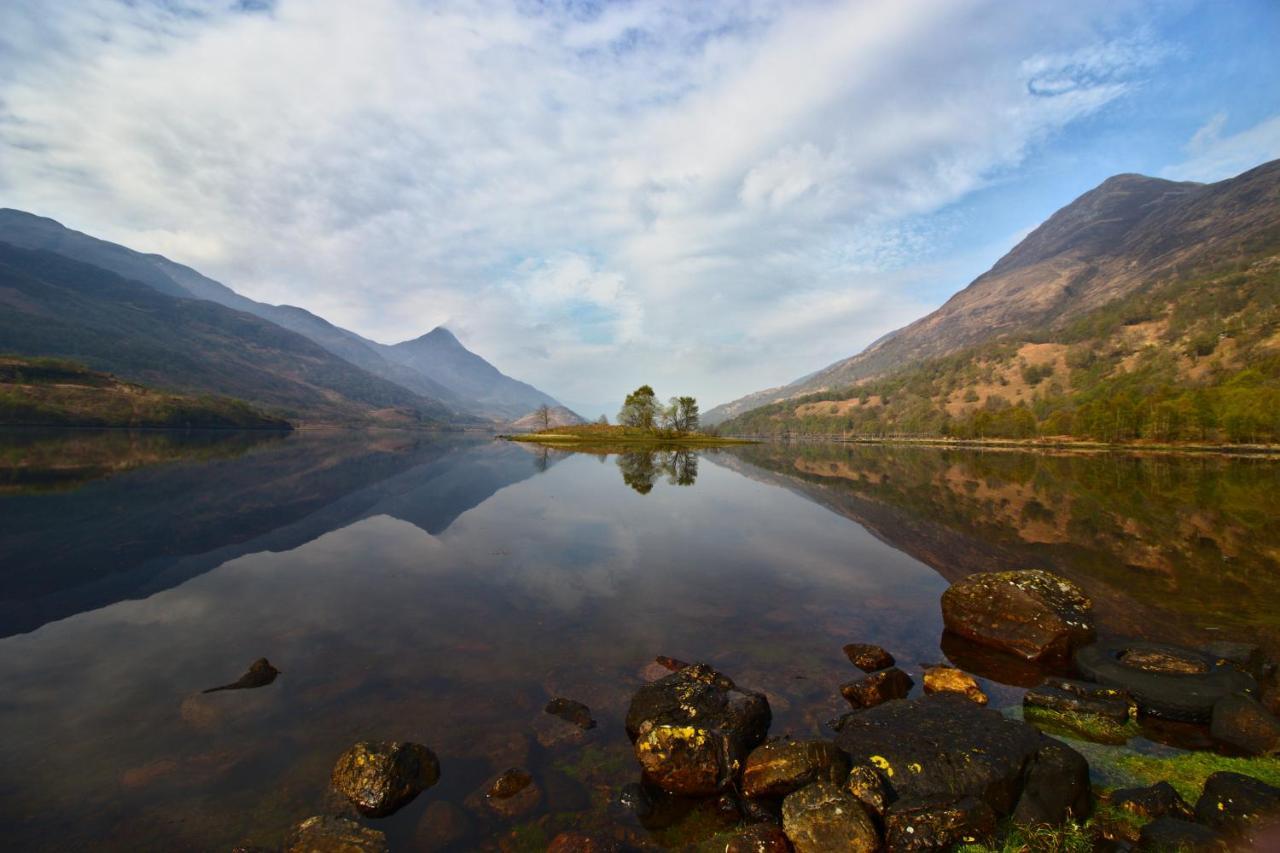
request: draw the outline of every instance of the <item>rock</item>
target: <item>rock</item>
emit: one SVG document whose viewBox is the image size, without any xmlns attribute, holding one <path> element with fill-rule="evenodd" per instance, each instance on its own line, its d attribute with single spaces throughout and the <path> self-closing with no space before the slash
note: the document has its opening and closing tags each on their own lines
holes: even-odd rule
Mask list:
<svg viewBox="0 0 1280 853">
<path fill-rule="evenodd" d="M 1210 730 L 1213 738 L 1232 746 L 1251 756 L 1268 756 L 1280 753 L 1280 721 L 1257 701 L 1249 696 L 1236 694 L 1221 698 L 1213 705 Z"/>
<path fill-rule="evenodd" d="M 1033 777 L 1035 762 L 1062 759 L 1061 754 L 1040 753 L 1047 744 L 1070 748 L 1048 737 L 1026 722 L 1010 719 L 993 710 L 981 708 L 958 694 L 942 693 L 884 704 L 878 707 L 845 715 L 836 722 L 836 745 L 850 755 L 853 765 L 870 765 L 878 768 L 896 798 L 924 798 L 941 795 L 955 799 L 970 795 L 986 802 L 998 816 L 1012 815 L 1022 795 L 1025 780 Z M 1055 795 L 1063 802 L 1076 802 L 1088 792 L 1069 787 Z"/>
<path fill-rule="evenodd" d="M 1109 800 L 1113 808 L 1147 821 L 1166 816 L 1186 821 L 1194 821 L 1194 814 L 1191 807 L 1168 782 L 1162 781 L 1147 787 L 1118 789 L 1111 793 Z M 1128 841 L 1135 842 L 1139 840 L 1139 834 L 1130 827 L 1120 823 L 1116 828 Z"/>
<path fill-rule="evenodd" d="M 755 824 L 736 834 L 726 844 L 724 853 L 790 853 L 792 848 L 787 836 L 780 827 L 769 824 Z"/>
<path fill-rule="evenodd" d="M 541 802 L 542 792 L 530 773 L 518 768 L 512 768 L 498 775 L 485 789 L 482 801 L 489 811 L 503 818 L 512 819 L 529 813 Z M 474 807 L 477 799 L 474 795 L 466 801 L 469 807 Z"/>
<path fill-rule="evenodd" d="M 1067 691 L 1051 686 L 1043 686 L 1029 690 L 1023 695 L 1023 708 L 1037 708 L 1062 713 L 1099 716 L 1117 723 L 1124 723 L 1129 719 L 1130 708 L 1128 702 L 1115 698 L 1098 698 Z"/>
<path fill-rule="evenodd" d="M 617 803 L 624 813 L 633 816 L 641 821 L 647 820 L 654 811 L 654 805 L 643 785 L 636 783 L 629 783 L 620 790 L 617 799 Z"/>
<path fill-rule="evenodd" d="M 828 853 L 832 851 L 848 851 L 852 853 L 872 853 L 880 848 L 880 839 L 874 823 L 862 805 L 845 789 L 832 783 L 819 782 L 789 794 L 783 801 L 782 811 L 784 831 L 797 853 Z"/>
<path fill-rule="evenodd" d="M 755 748 L 748 756 L 744 765 L 742 789 L 744 795 L 750 798 L 783 796 L 817 781 L 840 783 L 847 778 L 849 771 L 849 758 L 838 750 L 832 742 L 825 740 L 806 741 L 772 741 Z"/>
<path fill-rule="evenodd" d="M 677 672 L 691 665 L 677 659 L 662 655 L 655 657 L 655 662 L 666 670 L 673 672 Z"/>
<path fill-rule="evenodd" d="M 570 699 L 560 698 L 554 698 L 546 705 L 544 712 L 586 730 L 596 727 L 596 722 L 592 717 L 590 709 L 585 704 Z"/>
<path fill-rule="evenodd" d="M 923 686 L 926 694 L 948 692 L 959 693 L 979 705 L 987 705 L 989 700 L 972 676 L 956 668 L 943 666 L 933 666 L 925 669 L 923 675 Z"/>
<path fill-rule="evenodd" d="M 547 853 L 615 853 L 618 849 L 617 845 L 612 840 L 578 832 L 566 831 L 557 835 L 547 847 Z"/>
<path fill-rule="evenodd" d="M 453 803 L 438 800 L 429 804 L 414 829 L 414 850 L 433 851 L 445 849 L 467 836 L 470 831 L 470 821 L 466 813 Z"/>
<path fill-rule="evenodd" d="M 872 766 L 863 764 L 852 767 L 846 781 L 846 787 L 854 797 L 871 813 L 879 817 L 883 817 L 888 801 L 888 793 L 885 781 L 879 771 Z"/>
<path fill-rule="evenodd" d="M 763 694 L 739 690 L 730 680 L 705 665 L 695 664 L 640 688 L 633 697 L 625 724 L 646 779 L 666 792 L 688 796 L 705 796 L 721 792 L 737 779 L 748 752 L 765 739 L 771 719 L 768 702 Z"/>
<path fill-rule="evenodd" d="M 532 723 L 530 727 L 536 740 L 543 748 L 551 750 L 572 745 L 579 745 L 587 741 L 590 736 L 590 729 L 584 729 L 576 725 L 568 724 L 558 718 L 545 714 L 540 714 Z"/>
<path fill-rule="evenodd" d="M 890 805 L 885 814 L 885 848 L 891 852 L 941 849 L 956 844 L 976 842 L 993 834 L 997 824 L 996 816 L 988 805 L 975 797 L 969 796 L 954 798 L 945 795 L 919 798 L 901 799 Z"/>
<path fill-rule="evenodd" d="M 252 663 L 246 672 L 236 682 L 206 689 L 202 693 L 209 693 L 226 690 L 251 689 L 267 686 L 273 682 L 280 673 L 266 658 L 259 658 Z"/>
<path fill-rule="evenodd" d="M 1014 823 L 1022 825 L 1057 825 L 1069 819 L 1082 821 L 1088 816 L 1091 806 L 1091 789 L 1089 765 L 1080 753 L 1060 742 L 1050 739 L 1037 752 L 1023 779 L 1023 789 L 1012 817 Z"/>
<path fill-rule="evenodd" d="M 971 575 L 952 585 L 942 596 L 942 611 L 946 629 L 969 640 L 1001 650 L 1030 661 L 1067 659 L 1076 648 L 1092 641 L 1095 635 L 1092 602 L 1076 585 L 1043 569 L 985 573 Z"/>
<path fill-rule="evenodd" d="M 1197 650 L 1130 639 L 1097 643 L 1080 649 L 1075 656 L 1076 667 L 1090 680 L 1126 691 L 1144 714 L 1187 722 L 1208 722 L 1217 700 L 1238 692 L 1256 694 L 1257 685 L 1254 679 L 1231 664 Z"/>
<path fill-rule="evenodd" d="M 1234 837 L 1248 837 L 1280 823 L 1280 789 L 1248 776 L 1229 772 L 1217 772 L 1208 777 L 1195 807 L 1196 821 Z"/>
<path fill-rule="evenodd" d="M 892 667 L 868 674 L 860 679 L 841 685 L 841 693 L 854 708 L 870 708 L 891 700 L 905 698 L 915 683 L 905 672 L 896 667 Z"/>
<path fill-rule="evenodd" d="M 766 823 L 781 826 L 781 801 L 773 799 L 766 800 L 745 798 L 741 803 L 742 818 L 749 823 Z"/>
<path fill-rule="evenodd" d="M 1227 848 L 1220 835 L 1206 826 L 1170 817 L 1161 817 L 1143 827 L 1140 833 L 1140 840 L 1143 850 L 1166 851 L 1181 853 L 1200 853 L 1200 851 L 1225 851 Z"/>
<path fill-rule="evenodd" d="M 895 665 L 895 660 L 892 655 L 880 646 L 872 644 L 852 643 L 844 646 L 843 651 L 851 662 L 860 669 L 868 673 L 887 668 Z"/>
<path fill-rule="evenodd" d="M 1262 647 L 1256 644 L 1221 641 L 1210 643 L 1204 646 L 1204 652 L 1218 659 L 1219 663 L 1229 663 L 1262 682 L 1275 668 L 1274 664 L 1268 657 Z"/>
<path fill-rule="evenodd" d="M 389 850 L 384 833 L 364 826 L 351 819 L 331 816 L 316 816 L 304 820 L 293 829 L 283 848 L 286 853 L 385 853 Z"/>
<path fill-rule="evenodd" d="M 348 798 L 362 814 L 372 817 L 381 817 L 391 814 L 415 798 L 419 793 L 435 784 L 439 778 L 439 764 L 434 752 L 420 744 L 400 742 L 360 742 L 345 752 L 337 761 L 331 775 L 333 788 Z"/>
</svg>

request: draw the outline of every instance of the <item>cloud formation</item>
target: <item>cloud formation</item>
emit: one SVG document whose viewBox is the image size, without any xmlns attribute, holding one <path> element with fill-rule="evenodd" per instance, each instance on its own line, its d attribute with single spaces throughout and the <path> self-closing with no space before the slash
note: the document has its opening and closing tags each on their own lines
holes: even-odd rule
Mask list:
<svg viewBox="0 0 1280 853">
<path fill-rule="evenodd" d="M 0 12 L 0 191 L 4 201 L 107 238 L 191 264 L 258 300 L 297 304 L 381 341 L 403 340 L 443 322 L 499 367 L 568 400 L 607 401 L 642 381 L 716 402 L 815 370 L 927 310 L 903 283 L 939 272 L 937 246 L 947 230 L 945 208 L 1020 164 L 1039 143 L 1121 98 L 1163 55 L 1122 3 L 1010 4 L 992 0 L 821 2 L 530 4 L 492 0 L 279 0 L 275 4 L 198 0 L 97 0 L 60 4 L 12 0 Z"/>
</svg>

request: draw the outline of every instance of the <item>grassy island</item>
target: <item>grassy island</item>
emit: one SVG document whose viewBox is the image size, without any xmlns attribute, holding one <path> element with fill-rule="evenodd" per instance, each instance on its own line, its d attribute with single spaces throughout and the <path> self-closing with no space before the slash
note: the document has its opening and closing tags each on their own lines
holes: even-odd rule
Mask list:
<svg viewBox="0 0 1280 853">
<path fill-rule="evenodd" d="M 745 439 L 727 438 L 700 432 L 680 431 L 659 428 L 649 429 L 620 425 L 598 424 L 579 425 L 554 427 L 544 431 L 501 436 L 507 440 L 559 445 L 650 445 L 709 446 L 750 444 L 755 442 Z"/>
</svg>

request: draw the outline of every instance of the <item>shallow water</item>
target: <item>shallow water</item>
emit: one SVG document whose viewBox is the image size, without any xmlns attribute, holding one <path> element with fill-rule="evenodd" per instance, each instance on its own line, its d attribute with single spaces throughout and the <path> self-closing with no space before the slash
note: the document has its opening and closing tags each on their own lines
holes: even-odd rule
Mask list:
<svg viewBox="0 0 1280 853">
<path fill-rule="evenodd" d="M 433 849 L 449 802 L 463 831 L 450 849 L 529 846 L 566 826 L 624 826 L 634 839 L 671 847 L 711 830 L 715 819 L 699 811 L 670 827 L 643 827 L 610 805 L 619 787 L 638 778 L 621 723 L 631 691 L 656 673 L 654 655 L 707 662 L 771 696 L 775 732 L 817 736 L 843 708 L 837 685 L 855 675 L 840 647 L 855 640 L 882 643 L 909 672 L 948 656 L 980 674 L 996 708 L 1017 702 L 1019 676 L 942 641 L 938 598 L 951 580 L 981 569 L 1042 565 L 1075 578 L 1096 598 L 1103 631 L 1185 641 L 1276 638 L 1280 543 L 1280 462 L 1226 457 L 1062 456 L 923 448 L 751 446 L 677 455 L 563 453 L 480 439 L 343 433 L 279 436 L 0 435 L 0 835 L 12 849 L 227 849 L 236 844 L 277 844 L 294 822 L 343 807 L 325 790 L 334 759 L 356 739 L 405 739 L 429 744 L 442 758 L 443 780 L 393 817 L 372 822 L 400 849 Z M 474 797 L 495 774 L 515 765 L 531 769 L 544 795 L 536 810 L 511 822 L 489 815 Z M 600 726 L 573 743 L 541 709 L 553 695 L 589 704 Z M 262 655 L 284 671 L 268 688 L 203 695 L 201 689 L 233 680 Z"/>
</svg>

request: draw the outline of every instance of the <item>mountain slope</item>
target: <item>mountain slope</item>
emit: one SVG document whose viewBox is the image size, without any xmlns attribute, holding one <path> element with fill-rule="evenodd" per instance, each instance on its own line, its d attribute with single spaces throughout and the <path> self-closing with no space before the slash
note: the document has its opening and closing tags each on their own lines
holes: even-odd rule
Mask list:
<svg viewBox="0 0 1280 853">
<path fill-rule="evenodd" d="M 564 406 L 553 406 L 548 409 L 546 425 L 536 410 L 520 418 L 514 420 L 509 424 L 512 430 L 520 432 L 531 432 L 548 427 L 558 427 L 580 425 L 587 423 L 581 416 Z"/>
<path fill-rule="evenodd" d="M 380 352 L 400 364 L 424 374 L 471 403 L 477 413 L 505 420 L 519 418 L 542 405 L 558 407 L 558 402 L 532 386 L 509 377 L 479 356 L 466 349 L 453 334 L 443 327 L 438 327 L 419 338 L 389 346 L 378 346 Z"/>
<path fill-rule="evenodd" d="M 227 395 L 269 407 L 292 419 L 339 421 L 375 419 L 394 422 L 445 421 L 453 416 L 445 406 L 351 365 L 306 338 L 260 318 L 207 301 L 173 296 L 101 268 L 45 251 L 32 251 L 0 243 L 0 352 L 70 358 L 132 381 L 183 392 Z"/>
<path fill-rule="evenodd" d="M 1263 322 L 1274 294 L 1269 265 L 1280 242 L 1280 164 L 1279 160 L 1213 185 L 1184 184 L 1129 174 L 1113 177 L 1055 214 L 984 274 L 932 314 L 875 342 L 863 352 L 778 389 L 758 393 L 713 409 L 709 418 L 741 429 L 746 413 L 765 405 L 778 428 L 789 428 L 807 418 L 835 431 L 892 425 L 884 402 L 896 405 L 901 417 L 909 397 L 918 404 L 909 420 L 935 430 L 943 425 L 927 411 L 953 419 L 968 415 L 994 397 L 1016 405 L 1019 390 L 1024 403 L 1093 390 L 1144 367 L 1149 356 L 1188 345 L 1192 338 L 1225 333 L 1228 316 L 1234 317 L 1235 350 L 1246 344 L 1255 357 L 1267 358 Z M 1239 357 L 1226 358 L 1221 350 L 1212 364 L 1195 362 L 1214 354 L 1211 347 L 1188 360 L 1152 368 L 1166 385 L 1204 385 L 1208 371 L 1225 376 L 1246 365 Z M 906 398 L 899 394 L 905 383 L 889 381 L 913 372 L 918 381 Z M 1189 317 L 1179 307 L 1195 302 L 1208 312 L 1208 318 Z M 1214 272 L 1245 277 L 1227 283 Z M 1074 347 L 1075 368 L 1067 364 L 1067 348 Z M 1135 330 L 1143 317 L 1158 326 Z M 1129 315 L 1114 322 L 1122 304 Z M 830 400 L 838 405 L 815 407 Z"/>
</svg>

